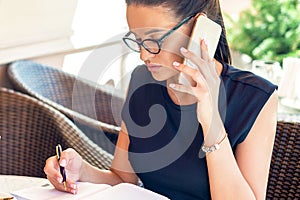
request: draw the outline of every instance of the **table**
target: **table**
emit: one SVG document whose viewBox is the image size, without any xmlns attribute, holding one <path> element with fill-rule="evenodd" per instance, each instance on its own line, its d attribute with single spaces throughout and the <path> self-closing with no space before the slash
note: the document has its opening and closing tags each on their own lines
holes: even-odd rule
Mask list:
<svg viewBox="0 0 300 200">
<path fill-rule="evenodd" d="M 0 175 L 0 192 L 9 193 L 13 191 L 23 189 L 29 187 L 47 184 L 50 182 L 47 179 L 34 177 L 21 176 L 9 175 Z"/>
<path fill-rule="evenodd" d="M 33 199 L 82 199 L 99 200 L 97 199 L 106 200 L 118 200 L 122 199 L 127 200 L 141 200 L 139 199 L 148 200 L 169 200 L 168 198 L 138 186 L 131 184 L 127 183 L 123 183 L 113 186 L 106 184 L 97 184 L 86 182 L 78 182 L 79 190 L 75 197 L 72 193 L 61 192 L 57 190 L 53 190 L 53 186 L 48 186 L 40 188 L 29 188 L 36 186 L 43 186 L 50 183 L 47 179 L 30 177 L 23 176 L 5 175 L 0 175 L 0 193 L 4 192 L 7 193 L 14 192 L 12 191 L 28 188 L 25 193 L 23 190 L 22 195 L 26 194 L 26 198 Z"/>
</svg>

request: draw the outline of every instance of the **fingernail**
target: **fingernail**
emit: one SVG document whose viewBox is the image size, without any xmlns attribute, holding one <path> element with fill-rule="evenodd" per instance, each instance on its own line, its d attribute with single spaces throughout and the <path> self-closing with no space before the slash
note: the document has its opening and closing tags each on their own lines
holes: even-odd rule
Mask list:
<svg viewBox="0 0 300 200">
<path fill-rule="evenodd" d="M 66 165 L 66 160 L 65 159 L 61 160 L 60 165 L 60 166 L 65 167 Z"/>
<path fill-rule="evenodd" d="M 170 86 L 168 87 L 175 88 L 175 84 L 172 83 L 168 85 Z"/>
<path fill-rule="evenodd" d="M 202 39 L 204 45 L 207 46 L 207 42 L 205 38 Z"/>
<path fill-rule="evenodd" d="M 76 184 L 71 184 L 71 188 L 76 189 L 77 185 L 76 187 Z"/>
<path fill-rule="evenodd" d="M 73 194 L 76 194 L 76 190 L 71 190 L 72 195 Z"/>
<path fill-rule="evenodd" d="M 180 66 L 180 63 L 176 61 L 174 61 L 173 64 L 173 66 L 178 67 Z"/>
<path fill-rule="evenodd" d="M 180 51 L 183 53 L 187 53 L 188 51 L 186 48 L 182 47 L 181 46 Z"/>
</svg>

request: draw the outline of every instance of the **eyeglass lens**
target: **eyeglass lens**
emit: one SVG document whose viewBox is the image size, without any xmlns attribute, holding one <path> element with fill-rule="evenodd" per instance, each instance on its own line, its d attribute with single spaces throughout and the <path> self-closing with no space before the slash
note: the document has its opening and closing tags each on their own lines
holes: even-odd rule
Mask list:
<svg viewBox="0 0 300 200">
<path fill-rule="evenodd" d="M 146 39 L 142 41 L 137 40 L 134 35 L 134 34 L 130 33 L 126 38 L 123 38 L 124 41 L 127 46 L 131 49 L 137 52 L 140 52 L 141 46 L 142 46 L 148 51 L 151 53 L 158 53 L 160 51 L 160 47 L 157 41 L 152 39 Z"/>
</svg>

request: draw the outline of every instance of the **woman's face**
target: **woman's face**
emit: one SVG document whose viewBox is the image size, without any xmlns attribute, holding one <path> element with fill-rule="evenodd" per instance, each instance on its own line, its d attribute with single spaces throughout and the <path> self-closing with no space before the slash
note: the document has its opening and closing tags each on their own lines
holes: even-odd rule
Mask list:
<svg viewBox="0 0 300 200">
<path fill-rule="evenodd" d="M 140 40 L 149 39 L 158 39 L 164 34 L 175 26 L 180 20 L 176 19 L 173 13 L 170 9 L 163 7 L 155 7 L 136 5 L 129 5 L 127 8 L 127 20 L 130 31 L 135 34 L 136 39 Z M 182 57 L 179 52 L 180 47 L 186 46 L 190 32 L 191 28 L 186 24 L 179 28 L 164 40 L 162 44 L 162 48 L 159 54 L 153 54 L 141 47 L 140 52 L 140 58 L 146 65 L 148 69 L 151 73 L 155 80 L 162 81 L 178 77 L 178 73 L 172 66 L 173 61 L 181 62 L 183 61 Z"/>
</svg>

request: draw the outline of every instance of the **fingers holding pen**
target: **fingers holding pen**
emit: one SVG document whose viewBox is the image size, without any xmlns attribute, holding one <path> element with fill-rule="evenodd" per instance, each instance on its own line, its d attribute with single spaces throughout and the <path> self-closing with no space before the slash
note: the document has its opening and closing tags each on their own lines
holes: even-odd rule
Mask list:
<svg viewBox="0 0 300 200">
<path fill-rule="evenodd" d="M 51 178 L 55 177 L 57 181 L 62 181 L 62 175 L 60 174 L 59 167 L 56 156 L 53 156 L 49 158 L 46 161 L 45 168 L 44 166 L 44 171 L 48 178 L 49 177 L 53 177 Z"/>
<path fill-rule="evenodd" d="M 76 184 L 76 183 L 69 179 L 67 179 L 66 183 L 66 187 L 61 183 L 63 182 L 59 182 L 57 178 L 53 177 L 47 176 L 47 178 L 50 182 L 57 190 L 70 193 L 73 194 L 77 194 L 78 190 L 78 188 Z"/>
<path fill-rule="evenodd" d="M 70 179 L 67 178 L 66 181 L 66 189 L 63 183 L 63 178 L 60 172 L 60 167 L 58 162 L 56 156 L 52 156 L 46 160 L 46 164 L 44 168 L 44 171 L 47 176 L 47 178 L 50 182 L 57 190 L 64 191 L 74 194 L 78 193 L 77 192 L 77 186 L 75 182 Z"/>
<path fill-rule="evenodd" d="M 78 193 L 77 192 L 77 186 L 75 182 L 73 181 L 79 180 L 79 175 L 78 177 L 80 166 L 81 168 L 81 157 L 77 154 L 75 150 L 71 149 L 69 149 L 59 152 L 59 155 L 53 156 L 47 159 L 45 164 L 44 171 L 47 176 L 48 180 L 53 184 L 55 188 L 61 191 L 65 191 L 74 194 Z"/>
</svg>

